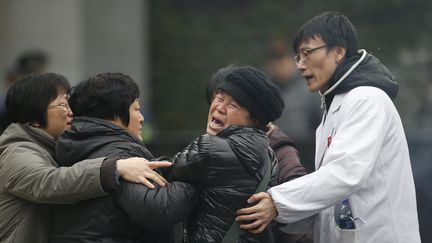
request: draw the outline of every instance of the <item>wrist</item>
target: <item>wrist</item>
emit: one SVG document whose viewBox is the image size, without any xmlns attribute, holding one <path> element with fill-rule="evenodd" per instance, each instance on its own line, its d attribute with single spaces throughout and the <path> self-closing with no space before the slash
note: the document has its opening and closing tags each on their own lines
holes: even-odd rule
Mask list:
<svg viewBox="0 0 432 243">
<path fill-rule="evenodd" d="M 124 166 L 123 168 L 124 162 L 126 160 L 122 159 L 118 159 L 116 162 L 117 173 L 119 177 L 123 177 L 124 175 Z"/>
</svg>

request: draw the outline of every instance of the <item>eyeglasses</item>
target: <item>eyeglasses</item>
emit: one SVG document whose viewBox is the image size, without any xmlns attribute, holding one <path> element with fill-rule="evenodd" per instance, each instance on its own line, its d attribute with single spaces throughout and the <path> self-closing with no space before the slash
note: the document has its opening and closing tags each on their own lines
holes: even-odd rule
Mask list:
<svg viewBox="0 0 432 243">
<path fill-rule="evenodd" d="M 51 105 L 47 107 L 49 109 L 58 107 L 61 108 L 66 112 L 70 112 L 71 110 L 70 106 L 66 103 L 61 103 L 59 104 Z"/>
<path fill-rule="evenodd" d="M 295 55 L 293 59 L 294 59 L 295 63 L 298 64 L 300 63 L 300 61 L 304 63 L 308 60 L 309 60 L 312 53 L 322 48 L 327 46 L 328 45 L 323 45 L 315 48 L 309 49 L 305 49 L 300 52 L 296 55 Z"/>
</svg>

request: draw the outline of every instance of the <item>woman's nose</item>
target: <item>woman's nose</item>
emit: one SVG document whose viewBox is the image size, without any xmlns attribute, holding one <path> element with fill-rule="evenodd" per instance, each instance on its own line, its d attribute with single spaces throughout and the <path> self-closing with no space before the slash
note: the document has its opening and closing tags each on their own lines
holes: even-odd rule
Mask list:
<svg viewBox="0 0 432 243">
<path fill-rule="evenodd" d="M 221 103 L 217 105 L 216 110 L 219 112 L 224 114 L 226 109 L 226 105 L 223 103 Z"/>
</svg>

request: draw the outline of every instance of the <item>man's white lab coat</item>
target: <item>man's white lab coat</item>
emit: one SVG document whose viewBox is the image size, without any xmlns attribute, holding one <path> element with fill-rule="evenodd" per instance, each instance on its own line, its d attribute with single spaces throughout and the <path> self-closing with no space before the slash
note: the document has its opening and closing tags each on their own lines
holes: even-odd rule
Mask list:
<svg viewBox="0 0 432 243">
<path fill-rule="evenodd" d="M 380 88 L 361 86 L 335 96 L 316 133 L 316 152 L 315 159 L 316 171 L 310 174 L 272 188 L 268 191 L 271 195 L 278 211 L 276 221 L 288 224 L 283 228 L 289 232 L 303 232 L 313 230 L 315 243 L 340 243 L 344 242 L 381 243 L 416 243 L 420 241 L 415 192 L 407 142 L 399 115 L 391 100 Z M 334 205 L 344 199 L 348 199 L 354 219 L 356 229 L 346 230 L 341 229 L 336 225 L 334 217 Z"/>
</svg>

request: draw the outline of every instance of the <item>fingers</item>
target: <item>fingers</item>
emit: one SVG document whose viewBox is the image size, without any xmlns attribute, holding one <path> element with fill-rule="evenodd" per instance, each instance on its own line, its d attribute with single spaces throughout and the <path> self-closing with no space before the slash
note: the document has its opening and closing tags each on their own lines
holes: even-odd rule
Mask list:
<svg viewBox="0 0 432 243">
<path fill-rule="evenodd" d="M 263 223 L 261 226 L 256 229 L 248 230 L 250 233 L 254 234 L 258 234 L 264 231 L 264 230 L 267 226 L 269 224 L 264 225 Z"/>
<path fill-rule="evenodd" d="M 266 133 L 268 137 L 273 131 L 275 127 L 275 125 L 274 125 L 270 122 L 269 122 L 266 127 Z"/>
<path fill-rule="evenodd" d="M 152 169 L 156 168 L 165 167 L 171 166 L 171 163 L 166 161 L 158 162 L 150 162 L 143 158 L 133 157 L 132 158 L 124 159 L 117 160 L 117 168 L 119 176 L 128 181 L 145 185 L 151 189 L 155 186 L 148 180 L 150 180 L 156 183 L 161 186 L 165 186 L 168 181 Z"/>
<path fill-rule="evenodd" d="M 139 178 L 139 182 L 143 184 L 152 189 L 154 188 L 154 185 L 150 182 L 148 181 L 150 180 L 156 183 L 161 186 L 165 186 L 167 182 L 168 183 L 166 179 L 162 176 L 156 172 L 149 168 L 145 169 L 147 170 L 141 171 L 137 171 L 137 175 L 135 175 Z"/>
<path fill-rule="evenodd" d="M 144 177 L 142 176 L 140 176 L 138 180 L 140 183 L 146 186 L 151 189 L 153 189 L 156 187 L 153 184 Z"/>
<path fill-rule="evenodd" d="M 258 210 L 257 206 L 255 205 L 247 208 L 243 208 L 236 211 L 237 215 L 242 215 L 237 218 L 241 218 L 238 220 L 254 220 L 252 219 L 248 219 L 250 218 L 243 219 L 243 217 L 249 216 Z"/>
<path fill-rule="evenodd" d="M 264 229 L 267 225 L 268 225 L 270 221 L 267 221 L 262 218 L 260 218 L 256 216 L 254 216 L 254 221 L 253 221 L 250 223 L 240 224 L 240 228 L 246 230 L 251 230 L 256 229 L 263 226 Z"/>
<path fill-rule="evenodd" d="M 271 220 L 267 220 L 266 218 L 262 218 L 259 214 L 255 214 L 251 215 L 246 215 L 251 217 L 243 217 L 241 218 L 247 219 L 254 220 L 253 222 L 245 224 L 240 224 L 240 228 L 244 230 L 248 230 L 249 232 L 253 234 L 257 234 L 263 232 L 268 225 L 270 224 Z M 237 219 L 240 219 L 240 221 L 244 221 L 239 217 L 235 220 L 238 221 Z"/>
<path fill-rule="evenodd" d="M 239 215 L 250 215 L 259 211 L 261 207 L 261 205 L 255 203 L 258 203 L 265 199 L 269 199 L 270 198 L 269 194 L 264 192 L 260 192 L 251 196 L 247 201 L 247 202 L 251 204 L 255 204 L 256 205 L 247 208 L 243 208 L 238 210 L 237 213 Z M 252 219 L 242 219 L 242 218 L 239 220 L 254 220 Z"/>
<path fill-rule="evenodd" d="M 149 180 L 150 179 L 161 186 L 165 186 L 166 184 L 167 183 L 168 183 L 166 179 L 162 176 L 155 172 L 153 174 L 149 176 Z"/>
<path fill-rule="evenodd" d="M 236 218 L 236 221 L 252 221 L 253 219 L 253 222 L 245 224 L 240 224 L 240 228 L 244 230 L 246 230 L 253 234 L 257 234 L 263 232 L 268 225 L 271 221 L 264 218 L 257 213 L 258 214 L 246 215 L 240 216 Z"/>
<path fill-rule="evenodd" d="M 258 202 L 256 201 L 260 201 L 265 198 L 269 198 L 269 194 L 265 192 L 261 192 L 256 194 L 255 194 L 250 197 L 247 201 L 248 203 L 252 204 Z"/>
<path fill-rule="evenodd" d="M 240 210 L 236 211 L 238 212 L 236 213 L 241 215 L 237 216 L 235 220 L 238 222 L 251 221 L 257 220 L 259 218 L 256 212 L 257 210 L 255 208 L 251 207 L 252 208 L 244 208 L 249 212 L 250 210 L 250 213 L 243 213 L 239 214 Z M 240 209 L 242 210 L 244 209 Z M 243 212 L 245 211 L 241 211 Z"/>
<path fill-rule="evenodd" d="M 247 208 L 240 209 L 236 212 L 239 216 L 235 220 L 240 223 L 240 228 L 247 230 L 251 233 L 255 234 L 260 233 L 265 229 L 276 216 L 277 212 L 270 194 L 262 192 L 257 194 L 252 195 L 248 200 L 248 203 L 256 203 L 255 205 Z M 240 222 L 250 222 L 243 224 Z"/>
<path fill-rule="evenodd" d="M 172 163 L 167 161 L 151 161 L 153 162 L 149 162 L 149 165 L 151 169 L 155 169 L 160 168 L 168 167 L 172 166 Z"/>
<path fill-rule="evenodd" d="M 122 177 L 122 178 L 127 181 L 134 183 L 137 183 L 142 184 L 151 189 L 154 189 L 155 187 L 147 178 L 139 174 L 128 174 Z"/>
</svg>

